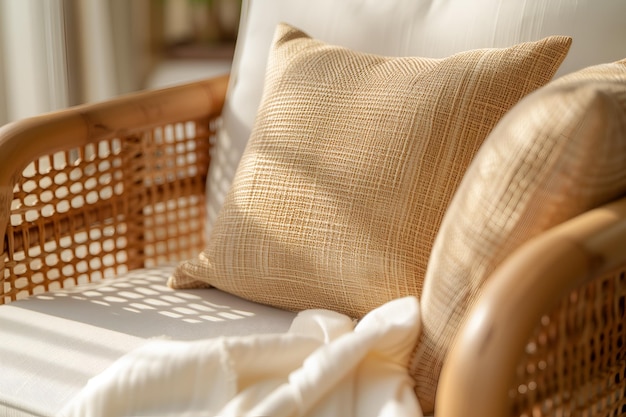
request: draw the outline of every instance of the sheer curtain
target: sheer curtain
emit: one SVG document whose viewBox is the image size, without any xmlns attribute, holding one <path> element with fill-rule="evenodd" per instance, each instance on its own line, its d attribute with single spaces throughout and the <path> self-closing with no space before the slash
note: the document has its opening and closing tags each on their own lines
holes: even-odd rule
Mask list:
<svg viewBox="0 0 626 417">
<path fill-rule="evenodd" d="M 0 125 L 10 121 L 86 102 L 98 101 L 141 88 L 151 60 L 150 20 L 151 0 L 0 0 Z"/>
</svg>

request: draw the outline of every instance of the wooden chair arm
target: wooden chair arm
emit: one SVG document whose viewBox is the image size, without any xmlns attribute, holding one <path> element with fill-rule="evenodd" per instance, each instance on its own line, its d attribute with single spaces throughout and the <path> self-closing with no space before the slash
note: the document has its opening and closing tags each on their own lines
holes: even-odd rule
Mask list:
<svg viewBox="0 0 626 417">
<path fill-rule="evenodd" d="M 155 126 L 195 119 L 211 115 L 218 116 L 221 112 L 228 83 L 228 77 L 224 76 L 162 89 L 133 93 L 103 102 L 78 106 L 63 110 L 10 123 L 0 128 L 0 153 L 2 160 L 0 167 L 0 186 L 11 186 L 15 181 L 10 180 L 21 173 L 25 166 L 39 156 L 81 146 L 118 135 Z"/>
<path fill-rule="evenodd" d="M 487 283 L 479 300 L 473 308 L 446 360 L 439 384 L 435 410 L 438 417 L 468 416 L 551 415 L 591 415 L 602 410 L 602 415 L 616 415 L 624 412 L 626 391 L 626 341 L 624 303 L 626 296 L 626 198 L 583 214 L 529 241 L 497 269 Z"/>
<path fill-rule="evenodd" d="M 104 102 L 79 106 L 11 123 L 0 128 L 0 229 L 3 233 L 0 244 L 0 305 L 17 297 L 89 280 L 89 275 L 109 276 L 120 270 L 143 266 L 159 259 L 176 259 L 201 249 L 203 245 L 204 193 L 210 142 L 223 106 L 229 78 L 225 76 L 163 89 L 134 93 Z M 174 213 L 173 206 L 184 207 L 180 218 Z M 158 236 L 148 229 L 152 226 L 160 231 Z M 144 249 L 147 243 L 151 245 L 151 254 Z M 99 239 L 102 247 L 93 249 Z M 99 259 L 105 251 L 108 260 Z M 86 235 L 92 246 L 84 244 Z M 185 237 L 188 228 L 195 229 Z M 161 257 L 156 252 L 170 254 Z"/>
</svg>

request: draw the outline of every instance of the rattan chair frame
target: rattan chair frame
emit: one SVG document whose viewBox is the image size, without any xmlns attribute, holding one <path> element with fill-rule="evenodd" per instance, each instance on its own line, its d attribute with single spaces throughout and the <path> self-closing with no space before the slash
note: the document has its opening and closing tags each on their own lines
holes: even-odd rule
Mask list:
<svg viewBox="0 0 626 417">
<path fill-rule="evenodd" d="M 91 282 L 130 270 L 193 257 L 204 247 L 205 184 L 211 149 L 228 84 L 226 76 L 164 89 L 132 94 L 102 103 L 89 104 L 13 123 L 0 129 L 0 228 L 4 233 L 0 242 L 0 305 L 46 291 Z M 626 348 L 625 343 L 626 257 L 626 198 L 584 214 L 533 239 L 517 251 L 491 276 L 447 357 L 439 385 L 435 412 L 438 417 L 479 416 L 626 416 Z"/>
<path fill-rule="evenodd" d="M 626 416 L 626 197 L 604 206 L 587 212 L 546 232 L 524 244 L 495 271 L 485 285 L 479 300 L 470 313 L 446 360 L 440 381 L 436 408 L 445 416 L 500 416 L 505 415 L 529 417 L 554 416 Z"/>
<path fill-rule="evenodd" d="M 194 257 L 204 247 L 205 181 L 210 159 L 210 148 L 223 103 L 229 77 L 224 77 L 166 89 L 132 94 L 102 103 L 84 105 L 10 124 L 0 129 L 0 230 L 5 231 L 0 243 L 0 281 L 0 304 L 39 293 L 117 275 L 128 270 Z"/>
</svg>

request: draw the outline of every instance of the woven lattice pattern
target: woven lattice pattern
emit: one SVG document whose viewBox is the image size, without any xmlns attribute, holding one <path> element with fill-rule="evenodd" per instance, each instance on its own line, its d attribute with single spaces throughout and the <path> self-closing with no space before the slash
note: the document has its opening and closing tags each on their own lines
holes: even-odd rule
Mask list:
<svg viewBox="0 0 626 417">
<path fill-rule="evenodd" d="M 214 129 L 208 119 L 160 126 L 102 140 L 81 147 L 43 156 L 33 162 L 25 169 L 15 185 L 9 226 L 5 243 L 3 281 L 0 303 L 58 288 L 64 288 L 113 276 L 131 269 L 184 259 L 193 256 L 203 247 L 205 179 L 209 161 L 209 144 Z"/>
<path fill-rule="evenodd" d="M 516 380 L 510 394 L 513 401 L 512 415 L 527 417 L 554 416 L 620 416 L 626 414 L 626 305 L 626 268 L 622 268 L 572 292 L 555 310 L 543 316 L 526 348 L 524 356 L 517 369 Z"/>
</svg>

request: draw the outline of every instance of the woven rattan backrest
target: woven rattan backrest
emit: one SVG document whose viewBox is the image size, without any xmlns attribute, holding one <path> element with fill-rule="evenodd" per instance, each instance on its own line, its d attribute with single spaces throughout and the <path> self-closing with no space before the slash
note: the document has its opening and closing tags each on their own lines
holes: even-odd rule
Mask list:
<svg viewBox="0 0 626 417">
<path fill-rule="evenodd" d="M 528 417 L 555 416 L 620 416 L 626 414 L 626 329 L 626 266 L 596 279 L 574 291 L 551 312 L 543 316 L 526 348 L 524 356 L 517 369 L 515 384 L 510 393 L 513 403 L 513 415 Z"/>
</svg>

